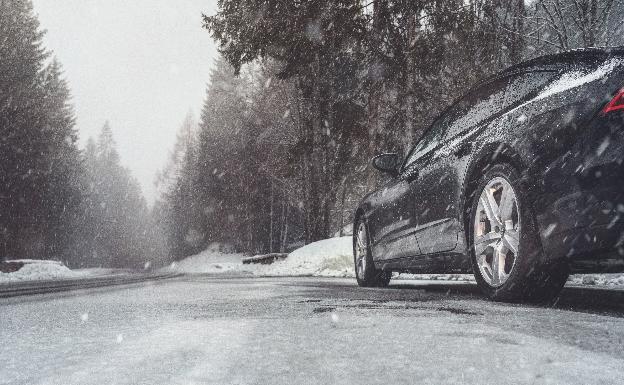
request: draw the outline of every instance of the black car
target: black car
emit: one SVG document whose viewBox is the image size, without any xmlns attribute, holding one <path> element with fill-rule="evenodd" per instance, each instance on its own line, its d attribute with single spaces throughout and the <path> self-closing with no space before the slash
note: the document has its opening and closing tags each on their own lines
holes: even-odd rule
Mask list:
<svg viewBox="0 0 624 385">
<path fill-rule="evenodd" d="M 367 195 L 356 209 L 354 225 L 354 257 L 357 280 L 361 286 L 386 286 L 393 272 L 430 273 L 473 273 L 480 288 L 492 299 L 511 301 L 544 301 L 557 295 L 571 273 L 624 272 L 624 84 L 624 48 L 612 49 L 586 49 L 541 57 L 511 67 L 476 86 L 442 113 L 426 131 L 404 159 L 393 153 L 379 155 L 371 161 L 375 168 L 393 176 L 383 188 Z"/>
</svg>

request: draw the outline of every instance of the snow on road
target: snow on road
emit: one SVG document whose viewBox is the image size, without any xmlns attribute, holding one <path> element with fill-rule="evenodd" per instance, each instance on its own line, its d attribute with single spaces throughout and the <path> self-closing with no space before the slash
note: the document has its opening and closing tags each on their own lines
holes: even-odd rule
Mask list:
<svg viewBox="0 0 624 385">
<path fill-rule="evenodd" d="M 313 278 L 235 278 L 223 279 L 196 276 L 151 285 L 68 296 L 52 296 L 34 301 L 0 300 L 1 316 L 0 384 L 79 385 L 99 384 L 406 384 L 617 384 L 624 376 L 624 350 L 618 338 L 624 334 L 624 318 L 570 311 L 493 303 L 468 295 L 414 288 L 364 289 L 355 287 L 352 280 Z"/>
</svg>

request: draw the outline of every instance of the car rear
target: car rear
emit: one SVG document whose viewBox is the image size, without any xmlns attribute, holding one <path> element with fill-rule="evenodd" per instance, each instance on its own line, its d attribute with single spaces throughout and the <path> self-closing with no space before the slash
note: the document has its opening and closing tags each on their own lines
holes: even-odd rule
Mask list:
<svg viewBox="0 0 624 385">
<path fill-rule="evenodd" d="M 542 170 L 536 172 L 542 179 L 536 181 L 543 193 L 537 200 L 536 205 L 540 206 L 538 220 L 546 256 L 551 259 L 568 258 L 573 272 L 609 272 L 624 271 L 624 53 L 620 49 L 609 52 L 596 52 L 592 55 L 579 55 L 579 60 L 565 65 L 560 75 L 542 91 L 542 106 L 557 107 L 559 121 L 555 123 L 558 127 L 543 142 L 549 145 L 544 149 L 548 154 L 549 148 L 563 147 L 565 151 L 549 163 L 535 162 Z"/>
</svg>

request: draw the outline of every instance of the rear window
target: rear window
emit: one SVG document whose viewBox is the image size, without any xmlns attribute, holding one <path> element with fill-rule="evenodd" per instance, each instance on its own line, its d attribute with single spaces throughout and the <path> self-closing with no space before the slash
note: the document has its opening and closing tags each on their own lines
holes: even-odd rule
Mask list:
<svg viewBox="0 0 624 385">
<path fill-rule="evenodd" d="M 510 82 L 505 94 L 505 100 L 503 109 L 507 109 L 518 103 L 523 101 L 532 96 L 537 91 L 539 91 L 550 82 L 555 79 L 559 72 L 555 71 L 533 71 L 529 72 L 526 72 L 515 75 L 514 79 Z"/>
<path fill-rule="evenodd" d="M 557 72 L 551 71 L 532 71 L 512 75 L 496 80 L 485 85 L 472 92 L 459 102 L 456 109 L 448 112 L 452 114 L 447 132 L 446 138 L 451 139 L 471 128 L 481 124 L 490 119 L 506 111 L 525 100 L 555 78 Z"/>
<path fill-rule="evenodd" d="M 505 92 L 510 78 L 506 77 L 488 83 L 468 94 L 448 112 L 448 126 L 446 138 L 452 138 L 464 131 L 481 123 L 498 111 L 502 109 L 504 102 Z"/>
</svg>

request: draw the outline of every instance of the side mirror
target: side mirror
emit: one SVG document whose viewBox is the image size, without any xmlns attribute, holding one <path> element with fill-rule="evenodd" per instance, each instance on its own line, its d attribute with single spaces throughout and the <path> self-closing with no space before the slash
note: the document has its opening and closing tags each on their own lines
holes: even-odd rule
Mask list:
<svg viewBox="0 0 624 385">
<path fill-rule="evenodd" d="M 398 168 L 400 164 L 400 156 L 396 153 L 386 153 L 375 156 L 372 160 L 372 164 L 374 168 L 382 172 L 387 173 L 394 177 L 398 176 Z"/>
</svg>

